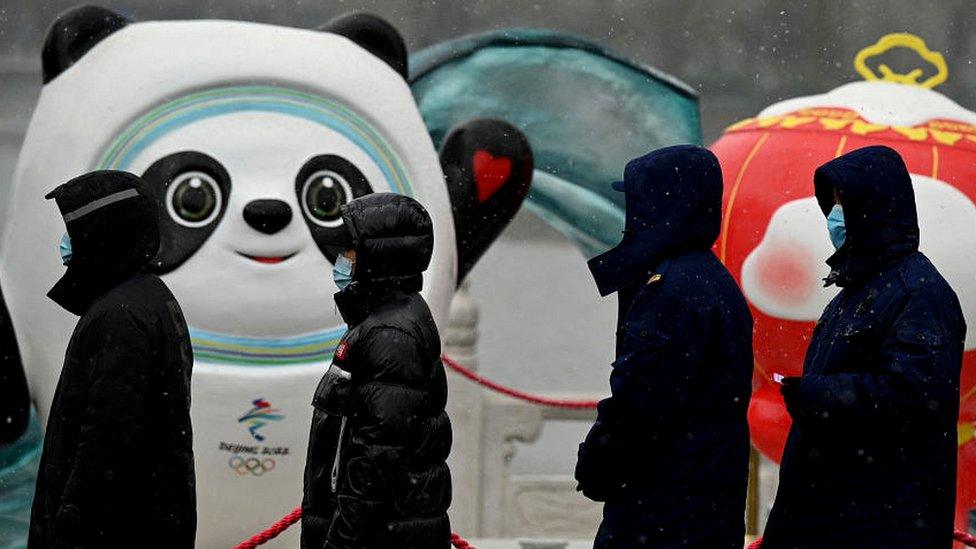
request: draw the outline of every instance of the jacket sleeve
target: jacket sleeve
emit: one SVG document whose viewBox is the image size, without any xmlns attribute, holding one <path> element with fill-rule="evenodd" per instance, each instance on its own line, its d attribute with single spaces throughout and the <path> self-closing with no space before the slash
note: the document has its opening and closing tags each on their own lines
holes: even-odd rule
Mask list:
<svg viewBox="0 0 976 549">
<path fill-rule="evenodd" d="M 324 542 L 332 516 L 325 497 L 331 494 L 329 467 L 333 466 L 325 447 L 329 444 L 328 440 L 333 437 L 328 428 L 328 413 L 318 399 L 322 384 L 327 380 L 323 377 L 313 403 L 313 411 L 310 429 L 308 450 L 306 457 L 306 467 L 303 480 L 303 493 L 301 527 L 301 546 L 310 549 L 318 549 L 325 546 Z"/>
<path fill-rule="evenodd" d="M 600 402 L 596 421 L 579 449 L 576 476 L 578 488 L 587 497 L 596 501 L 603 501 L 620 494 L 627 483 L 626 473 L 633 461 L 645 457 L 661 442 L 682 426 L 691 404 L 696 365 L 700 360 L 703 349 L 709 347 L 701 343 L 700 324 L 709 324 L 708 313 L 694 307 L 690 310 L 656 304 L 655 310 L 628 320 L 622 336 L 630 339 L 626 347 L 632 351 L 616 357 L 610 377 L 611 396 Z M 658 314 L 667 310 L 667 320 Z"/>
<path fill-rule="evenodd" d="M 127 311 L 120 311 L 95 321 L 90 327 L 90 336 L 82 343 L 88 356 L 89 379 L 86 408 L 81 419 L 78 444 L 73 465 L 68 477 L 57 518 L 58 524 L 66 527 L 79 526 L 78 521 L 84 521 L 86 515 L 105 512 L 100 507 L 109 504 L 116 472 L 128 466 L 134 451 L 144 444 L 144 403 L 152 350 L 152 341 Z"/>
<path fill-rule="evenodd" d="M 337 511 L 327 537 L 326 547 L 333 549 L 359 548 L 364 534 L 385 527 L 387 511 L 398 488 L 399 460 L 410 458 L 404 451 L 417 427 L 418 419 L 429 396 L 423 385 L 429 374 L 422 347 L 416 339 L 404 331 L 389 327 L 378 327 L 370 330 L 352 349 L 353 365 L 352 378 L 355 394 L 349 434 L 344 452 L 348 459 L 339 483 Z"/>
<path fill-rule="evenodd" d="M 796 397 L 799 402 L 786 403 L 799 414 L 801 421 L 853 421 L 896 417 L 911 418 L 940 417 L 949 412 L 958 398 L 958 379 L 961 363 L 958 346 L 965 336 L 956 326 L 953 318 L 947 318 L 937 297 L 915 292 L 911 297 L 882 341 L 879 367 L 876 371 L 859 373 L 841 373 L 802 377 Z"/>
</svg>

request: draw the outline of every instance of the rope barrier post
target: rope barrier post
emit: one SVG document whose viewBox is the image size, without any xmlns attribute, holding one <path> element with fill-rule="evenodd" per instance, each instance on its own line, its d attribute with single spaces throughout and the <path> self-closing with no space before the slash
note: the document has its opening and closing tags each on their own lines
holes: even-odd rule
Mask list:
<svg viewBox="0 0 976 549">
<path fill-rule="evenodd" d="M 759 503 L 760 483 L 759 468 L 760 458 L 755 446 L 750 445 L 749 472 L 747 494 L 746 517 L 746 535 L 755 536 L 759 534 Z"/>
</svg>

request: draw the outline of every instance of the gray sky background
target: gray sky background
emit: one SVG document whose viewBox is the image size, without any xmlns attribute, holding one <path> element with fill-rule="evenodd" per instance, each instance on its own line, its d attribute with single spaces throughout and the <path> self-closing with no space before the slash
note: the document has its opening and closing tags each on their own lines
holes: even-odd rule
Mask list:
<svg viewBox="0 0 976 549">
<path fill-rule="evenodd" d="M 369 11 L 384 16 L 400 30 L 412 50 L 464 34 L 507 27 L 539 27 L 556 29 L 584 36 L 679 77 L 701 93 L 706 142 L 714 139 L 726 125 L 752 114 L 771 102 L 797 95 L 823 91 L 858 78 L 852 67 L 853 54 L 887 32 L 908 31 L 924 36 L 931 49 L 944 53 L 950 66 L 950 81 L 939 89 L 964 105 L 976 106 L 974 94 L 976 43 L 976 4 L 970 0 L 927 0 L 915 1 L 851 0 L 772 1 L 750 0 L 585 0 L 537 1 L 521 0 L 468 2 L 453 0 L 106 0 L 99 3 L 137 19 L 222 18 L 241 19 L 312 28 L 338 14 L 353 11 Z M 72 0 L 4 0 L 0 6 L 0 58 L 24 60 L 36 70 L 37 52 L 48 24 L 59 12 L 79 3 Z"/>
</svg>

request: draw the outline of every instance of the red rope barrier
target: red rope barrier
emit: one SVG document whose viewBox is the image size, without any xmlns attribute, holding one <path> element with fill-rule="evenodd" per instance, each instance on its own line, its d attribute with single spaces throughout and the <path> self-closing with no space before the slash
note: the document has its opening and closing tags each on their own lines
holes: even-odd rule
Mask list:
<svg viewBox="0 0 976 549">
<path fill-rule="evenodd" d="M 262 532 L 235 546 L 234 549 L 254 549 L 276 537 L 300 520 L 302 513 L 302 508 L 299 506 L 274 524 L 269 528 Z M 455 533 L 451 533 L 451 544 L 457 549 L 477 549 L 466 540 Z"/>
<path fill-rule="evenodd" d="M 556 399 L 535 395 L 502 385 L 477 374 L 444 355 L 442 359 L 445 365 L 459 374 L 484 387 L 519 400 L 543 406 L 574 409 L 589 409 L 596 408 L 598 401 Z M 234 549 L 254 549 L 279 535 L 301 519 L 302 508 L 298 507 L 264 531 L 234 547 Z M 970 547 L 976 547 L 976 536 L 957 530 L 953 534 L 953 539 Z M 456 549 L 475 549 L 469 542 L 454 532 L 451 536 L 452 546 Z M 746 549 L 761 549 L 763 539 L 760 537 L 748 545 Z"/>
<path fill-rule="evenodd" d="M 255 549 L 271 540 L 299 521 L 303 510 L 298 507 L 264 531 L 237 545 L 233 549 Z M 953 536 L 954 540 L 970 547 L 976 547 L 976 536 L 955 529 Z M 456 549 L 477 549 L 466 540 L 453 532 L 451 538 L 452 546 Z M 760 537 L 748 545 L 746 549 L 761 549 L 763 539 Z"/>
<path fill-rule="evenodd" d="M 955 530 L 953 538 L 954 540 L 962 543 L 970 547 L 976 547 L 976 536 L 971 535 L 965 532 L 959 530 Z"/>
<path fill-rule="evenodd" d="M 482 386 L 510 397 L 537 405 L 560 408 L 577 409 L 592 409 L 597 407 L 598 401 L 582 400 L 565 400 L 535 395 L 502 385 L 484 377 L 466 368 L 445 355 L 441 357 L 446 366 L 470 380 Z"/>
<path fill-rule="evenodd" d="M 462 538 L 456 533 L 452 533 L 451 540 L 452 546 L 457 549 L 476 549 L 468 541 Z"/>
<path fill-rule="evenodd" d="M 291 526 L 300 520 L 303 509 L 299 506 L 281 519 L 274 523 L 271 527 L 236 546 L 234 549 L 254 549 L 260 545 L 266 543 L 279 535 Z"/>
</svg>

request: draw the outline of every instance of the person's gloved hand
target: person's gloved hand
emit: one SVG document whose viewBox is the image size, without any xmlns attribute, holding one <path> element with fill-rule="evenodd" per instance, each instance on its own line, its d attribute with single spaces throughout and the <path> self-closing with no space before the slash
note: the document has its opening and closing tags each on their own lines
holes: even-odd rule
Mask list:
<svg viewBox="0 0 976 549">
<path fill-rule="evenodd" d="M 589 499 L 599 502 L 605 502 L 607 498 L 607 489 L 605 476 L 609 471 L 605 470 L 609 464 L 600 462 L 592 449 L 588 448 L 586 442 L 579 445 L 577 465 L 575 471 L 575 478 L 577 482 L 576 490 Z"/>
<path fill-rule="evenodd" d="M 799 419 L 802 411 L 800 408 L 800 394 L 801 377 L 797 376 L 793 376 L 783 378 L 781 384 L 780 391 L 784 398 L 787 410 L 793 420 Z"/>
<path fill-rule="evenodd" d="M 628 470 L 629 455 L 622 452 L 616 434 L 611 431 L 606 424 L 597 419 L 583 443 L 579 445 L 578 458 L 575 470 L 575 478 L 578 484 L 577 491 L 582 492 L 585 497 L 597 502 L 606 502 L 621 491 L 626 484 L 624 471 Z"/>
</svg>

